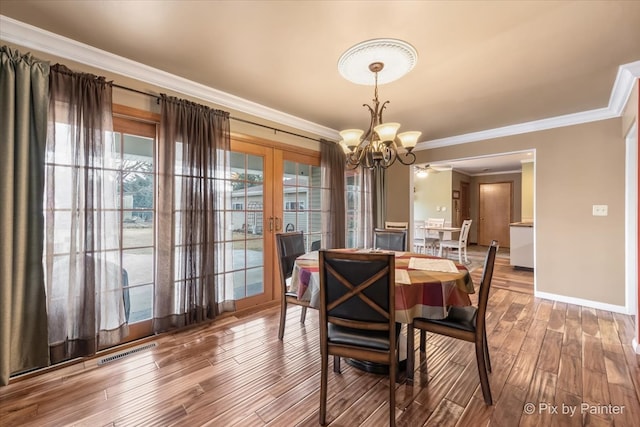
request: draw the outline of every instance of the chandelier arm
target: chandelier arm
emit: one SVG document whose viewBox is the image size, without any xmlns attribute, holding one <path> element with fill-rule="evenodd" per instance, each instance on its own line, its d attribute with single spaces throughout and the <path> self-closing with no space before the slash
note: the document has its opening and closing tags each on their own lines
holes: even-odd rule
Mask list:
<svg viewBox="0 0 640 427">
<path fill-rule="evenodd" d="M 400 154 L 397 155 L 397 159 L 403 164 L 408 166 L 414 164 L 416 160 L 416 156 L 413 152 L 409 151 L 403 156 L 408 159 L 406 163 L 402 158 Z"/>
<path fill-rule="evenodd" d="M 360 147 L 359 147 L 353 152 L 348 154 L 347 157 L 347 162 L 348 164 L 352 164 L 356 166 L 360 164 L 364 155 L 365 149 Z"/>
<path fill-rule="evenodd" d="M 383 118 L 383 110 L 385 110 L 390 101 L 386 100 L 381 106 L 378 113 L 379 124 L 380 124 L 384 123 Z"/>
</svg>

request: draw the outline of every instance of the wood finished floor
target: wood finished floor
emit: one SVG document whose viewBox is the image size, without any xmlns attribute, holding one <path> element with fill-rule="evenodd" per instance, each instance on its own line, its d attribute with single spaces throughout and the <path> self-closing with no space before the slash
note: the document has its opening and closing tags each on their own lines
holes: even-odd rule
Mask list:
<svg viewBox="0 0 640 427">
<path fill-rule="evenodd" d="M 320 356 L 318 348 L 317 312 L 310 309 L 305 326 L 299 324 L 299 307 L 289 309 L 284 341 L 277 340 L 278 312 L 276 308 L 157 338 L 158 347 L 100 367 L 95 359 L 22 380 L 0 388 L 0 422 L 3 426 L 22 425 L 52 426 L 69 425 L 104 426 L 136 425 L 289 426 L 318 426 Z M 581 426 L 633 426 L 640 420 L 640 358 L 631 348 L 634 326 L 633 317 L 532 297 L 532 273 L 513 270 L 505 258 L 497 258 L 487 322 L 493 373 L 489 376 L 495 405 L 485 407 L 480 390 L 472 345 L 430 334 L 427 348 L 428 374 L 422 356 L 413 385 L 396 384 L 397 426 L 526 426 L 533 425 Z M 328 420 L 331 426 L 387 426 L 388 378 L 365 373 L 344 364 L 342 376 L 329 372 Z M 533 404 L 534 415 L 524 414 L 525 404 Z M 479 283 L 480 268 L 473 273 L 475 284 Z M 602 413 L 621 409 L 621 414 Z M 575 408 L 574 415 L 562 414 Z"/>
</svg>

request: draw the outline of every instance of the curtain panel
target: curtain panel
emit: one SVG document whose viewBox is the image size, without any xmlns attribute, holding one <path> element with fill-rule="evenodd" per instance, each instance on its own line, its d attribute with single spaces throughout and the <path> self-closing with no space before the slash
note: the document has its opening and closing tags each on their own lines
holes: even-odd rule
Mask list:
<svg viewBox="0 0 640 427">
<path fill-rule="evenodd" d="M 46 305 L 42 262 L 44 227 L 43 214 L 44 168 L 50 64 L 5 46 L 0 49 L 0 234 L 2 238 L 0 242 L 0 385 L 8 384 L 10 374 L 47 365 L 49 360 L 47 342 Z"/>
<path fill-rule="evenodd" d="M 384 228 L 386 217 L 386 198 L 385 183 L 386 169 L 379 167 L 377 167 L 372 170 L 373 188 L 372 192 L 373 196 L 373 224 L 375 224 L 375 228 Z M 370 233 L 374 233 L 372 229 Z"/>
<path fill-rule="evenodd" d="M 223 244 L 215 244 L 223 240 L 225 199 L 224 190 L 230 146 L 229 113 L 162 94 L 161 99 L 161 117 L 158 159 L 157 246 L 158 266 L 154 312 L 154 331 L 159 332 L 212 319 L 220 312 L 235 309 L 231 296 L 224 293 L 223 279 L 219 277 L 219 266 L 224 265 Z"/>
<path fill-rule="evenodd" d="M 322 189 L 323 187 L 322 204 L 322 240 L 325 248 L 344 248 L 346 243 L 345 202 L 345 157 L 344 152 L 338 144 L 326 140 L 322 140 L 320 145 L 321 151 Z"/>
<path fill-rule="evenodd" d="M 112 123 L 112 86 L 105 78 L 83 73 L 75 73 L 59 63 L 51 67 L 49 112 L 45 166 L 45 274 L 51 363 L 95 354 L 99 346 L 116 345 L 128 334 L 123 299 L 123 273 L 120 265 L 119 242 L 120 217 L 117 201 L 117 188 L 119 176 L 116 170 L 116 151 Z"/>
<path fill-rule="evenodd" d="M 375 209 L 374 202 L 376 198 L 374 184 L 374 170 L 365 168 L 358 168 L 352 171 L 354 186 L 360 190 L 355 196 L 358 200 L 354 200 L 354 204 L 359 207 L 355 211 L 355 215 L 354 222 L 359 225 L 355 231 L 354 242 L 354 247 L 369 248 L 373 248 L 373 230 L 376 226 L 375 217 Z"/>
</svg>

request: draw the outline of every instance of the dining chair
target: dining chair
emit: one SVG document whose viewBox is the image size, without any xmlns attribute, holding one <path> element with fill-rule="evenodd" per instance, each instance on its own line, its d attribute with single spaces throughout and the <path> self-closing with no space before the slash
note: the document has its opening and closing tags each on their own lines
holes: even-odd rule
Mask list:
<svg viewBox="0 0 640 427">
<path fill-rule="evenodd" d="M 431 254 L 435 255 L 437 247 L 439 246 L 440 240 L 440 232 L 433 230 L 428 230 L 425 228 L 424 241 L 423 239 L 425 254 L 429 248 L 431 250 Z M 429 228 L 443 228 L 445 224 L 445 218 L 430 218 L 425 221 L 425 227 Z"/>
<path fill-rule="evenodd" d="M 397 222 L 385 221 L 385 228 L 388 229 L 404 229 L 404 230 L 408 229 L 408 223 L 406 222 Z"/>
<path fill-rule="evenodd" d="M 305 253 L 304 235 L 302 231 L 278 233 L 275 235 L 280 271 L 281 293 L 281 305 L 280 320 L 278 337 L 281 341 L 283 338 L 286 320 L 287 304 L 292 304 L 301 306 L 301 313 L 300 322 L 304 324 L 306 316 L 306 309 L 310 306 L 308 301 L 298 300 L 296 292 L 289 292 L 289 284 L 296 258 Z"/>
<path fill-rule="evenodd" d="M 446 250 L 447 258 L 449 254 L 449 250 L 454 249 L 458 251 L 458 259 L 461 264 L 463 263 L 462 258 L 462 254 L 464 251 L 464 263 L 468 264 L 469 263 L 467 255 L 467 248 L 469 231 L 471 226 L 472 220 L 468 219 L 464 220 L 462 225 L 458 240 L 442 240 L 439 244 L 440 249 L 439 252 L 439 256 L 442 256 L 443 249 Z"/>
<path fill-rule="evenodd" d="M 481 282 L 479 288 L 477 306 L 460 307 L 456 306 L 451 307 L 446 318 L 440 319 L 415 318 L 408 327 L 407 336 L 407 382 L 413 382 L 415 353 L 414 348 L 414 329 L 418 328 L 420 332 L 420 352 L 426 352 L 426 331 L 474 343 L 476 356 L 477 367 L 484 399 L 487 405 L 492 405 L 492 398 L 488 376 L 488 372 L 492 371 L 487 341 L 485 317 L 497 250 L 499 246 L 498 241 L 493 240 L 487 252 Z"/>
<path fill-rule="evenodd" d="M 374 231 L 373 245 L 374 249 L 390 250 L 397 251 L 407 251 L 407 229 L 385 229 L 375 228 Z"/>
<path fill-rule="evenodd" d="M 340 373 L 340 357 L 351 358 L 389 366 L 389 426 L 395 426 L 395 394 L 398 353 L 397 339 L 399 330 L 395 323 L 395 256 L 391 254 L 375 254 L 320 250 L 319 261 L 320 306 L 319 308 L 320 330 L 321 368 L 320 409 L 319 416 L 321 425 L 326 425 L 327 388 L 328 374 L 328 357 L 333 354 L 333 372 Z"/>
</svg>

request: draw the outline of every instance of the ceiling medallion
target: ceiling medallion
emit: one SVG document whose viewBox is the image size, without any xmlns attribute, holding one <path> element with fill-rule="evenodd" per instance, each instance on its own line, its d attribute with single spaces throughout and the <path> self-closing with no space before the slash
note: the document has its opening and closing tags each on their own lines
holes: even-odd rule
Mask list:
<svg viewBox="0 0 640 427">
<path fill-rule="evenodd" d="M 422 132 L 412 131 L 396 134 L 400 123 L 384 123 L 382 113 L 389 101 L 385 101 L 381 106 L 378 97 L 378 83 L 383 84 L 399 79 L 413 68 L 417 60 L 417 52 L 412 46 L 403 41 L 391 39 L 376 39 L 359 43 L 345 52 L 338 62 L 339 71 L 344 78 L 357 84 L 374 85 L 373 107 L 364 103 L 370 113 L 370 125 L 366 132 L 359 129 L 349 129 L 339 132 L 343 139 L 339 142 L 346 154 L 347 168 L 354 169 L 360 166 L 371 169 L 376 168 L 387 168 L 397 161 L 409 166 L 415 162 L 417 156 L 412 152 Z M 397 152 L 400 147 L 404 148 L 405 152 Z"/>
<path fill-rule="evenodd" d="M 341 75 L 347 80 L 357 84 L 374 86 L 374 77 L 369 71 L 370 64 L 378 62 L 384 64 L 384 69 L 378 72 L 378 84 L 382 85 L 399 79 L 413 69 L 417 61 L 417 50 L 411 45 L 401 40 L 380 38 L 366 41 L 356 44 L 343 53 L 338 62 L 338 68 Z"/>
</svg>

